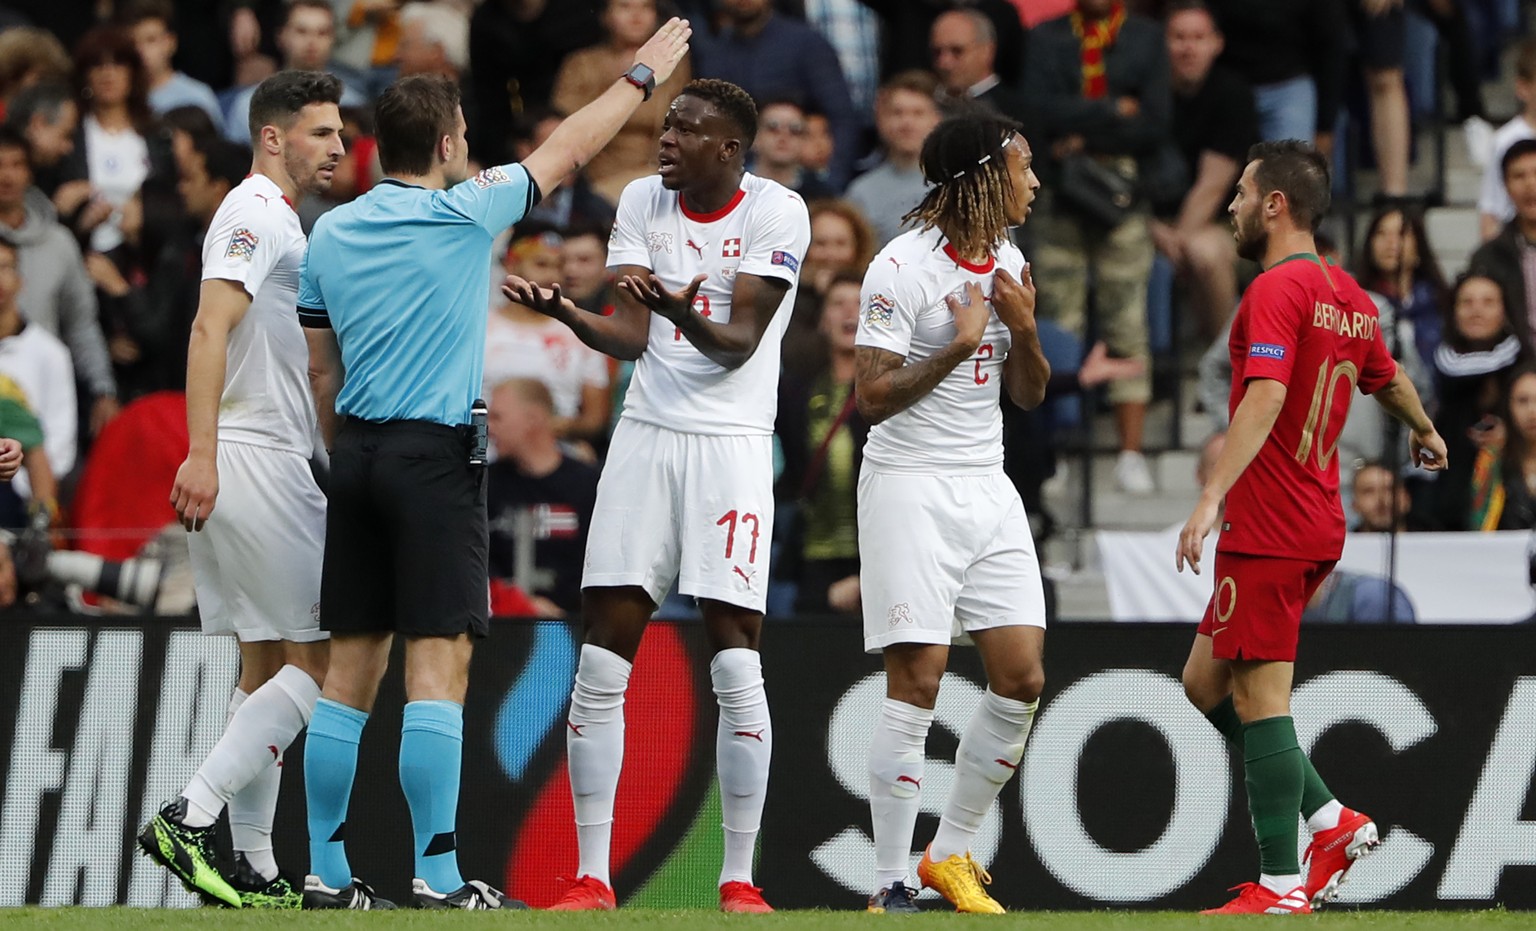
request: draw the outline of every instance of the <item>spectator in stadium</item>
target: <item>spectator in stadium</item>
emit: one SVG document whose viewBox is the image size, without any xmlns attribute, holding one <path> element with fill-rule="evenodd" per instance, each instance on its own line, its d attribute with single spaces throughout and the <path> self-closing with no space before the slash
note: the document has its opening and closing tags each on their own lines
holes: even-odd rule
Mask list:
<svg viewBox="0 0 1536 931">
<path fill-rule="evenodd" d="M 1472 490 L 1469 529 L 1486 531 L 1501 530 L 1527 530 L 1536 528 L 1536 369 L 1527 364 L 1513 371 L 1496 421 L 1482 434 L 1472 471 Z"/>
<path fill-rule="evenodd" d="M 1415 346 L 1425 367 L 1433 366 L 1434 353 L 1441 340 L 1444 302 L 1449 299 L 1449 289 L 1428 238 L 1421 212 L 1400 206 L 1385 206 L 1377 210 L 1369 221 L 1361 248 L 1357 253 L 1355 276 L 1360 284 L 1392 305 L 1396 319 L 1411 324 Z"/>
<path fill-rule="evenodd" d="M 873 230 L 859 209 L 847 200 L 829 200 L 808 205 L 812 234 L 801 280 L 803 292 L 807 284 L 820 301 L 835 274 L 841 271 L 851 271 L 860 275 L 873 258 L 876 250 Z"/>
<path fill-rule="evenodd" d="M 610 227 L 594 224 L 585 224 L 567 228 L 561 252 L 560 282 L 563 294 L 584 310 L 605 315 L 611 314 L 617 297 L 614 280 L 607 268 L 607 245 Z"/>
<path fill-rule="evenodd" d="M 547 0 L 484 0 L 472 14 L 470 52 L 472 84 L 477 99 L 483 103 L 482 126 L 471 125 L 470 143 L 479 157 L 490 165 L 505 159 L 512 134 L 514 116 L 551 107 L 553 88 L 563 60 L 576 51 L 604 41 L 600 18 L 592 15 L 595 3 L 551 2 Z"/>
<path fill-rule="evenodd" d="M 986 15 L 996 36 L 997 49 L 995 70 L 1009 83 L 1017 82 L 1024 69 L 1026 36 L 1018 0 L 925 0 L 921 2 L 906 0 L 861 0 L 880 15 L 883 27 L 882 78 L 910 68 L 922 67 L 930 62 L 932 28 L 936 19 L 945 12 L 957 8 L 973 8 Z M 1053 17 L 1069 12 L 1074 0 L 1048 0 L 1056 5 Z M 1037 8 L 1042 0 L 1024 0 Z"/>
<path fill-rule="evenodd" d="M 510 378 L 531 378 L 544 384 L 550 390 L 555 416 L 553 428 L 558 438 L 576 443 L 598 442 L 607 432 L 610 411 L 608 366 L 606 357 L 582 343 L 568 326 L 524 305 L 506 300 L 498 288 L 491 296 L 497 311 L 489 316 L 485 349 L 484 382 L 486 391 Z M 531 281 L 555 283 L 561 279 L 563 238 L 553 228 L 532 219 L 518 223 L 504 258 L 502 276 L 509 274 Z M 591 447 L 586 445 L 584 451 L 591 459 Z"/>
<path fill-rule="evenodd" d="M 401 77 L 417 74 L 436 74 L 448 77 L 458 83 L 468 67 L 469 25 L 467 15 L 460 9 L 444 2 L 422 2 L 418 0 L 404 5 L 400 12 L 400 35 L 396 51 L 396 66 Z"/>
<path fill-rule="evenodd" d="M 978 9 L 967 7 L 942 13 L 933 23 L 930 38 L 932 65 L 941 85 L 939 104 L 949 113 L 959 112 L 968 102 L 977 101 L 1010 118 L 1018 120 L 1023 117 L 1023 102 L 1012 83 L 1004 81 L 996 71 L 997 34 L 992 20 Z"/>
<path fill-rule="evenodd" d="M 941 117 L 936 101 L 937 83 L 926 71 L 909 70 L 894 75 L 881 85 L 875 106 L 875 126 L 882 147 L 880 161 L 848 185 L 846 198 L 861 210 L 874 229 L 876 249 L 881 248 L 903 231 L 902 217 L 921 201 L 928 188 L 918 163 L 924 141 Z"/>
<path fill-rule="evenodd" d="M 414 896 L 419 904 L 463 908 L 514 907 L 514 902 L 482 882 L 464 883 L 451 840 L 458 811 L 463 714 L 473 641 L 488 634 L 486 504 L 478 445 L 466 441 L 480 382 L 492 240 L 610 139 L 640 102 L 665 81 L 687 49 L 688 24 L 671 19 L 637 54 L 636 65 L 525 160 L 469 176 L 465 121 L 457 105 L 457 88 L 439 76 L 412 76 L 392 84 L 377 102 L 375 118 L 384 170 L 402 183 L 376 186 L 369 194 L 326 215 L 310 237 L 298 302 L 319 367 L 337 375 L 344 354 L 349 372 L 335 409 L 342 421 L 331 460 L 322 619 L 332 635 L 330 670 L 306 740 L 305 770 L 313 881 L 307 881 L 306 903 L 368 909 L 375 897 L 352 876 L 341 831 L 356 772 L 358 741 L 375 700 L 396 632 L 406 641 L 406 702 L 400 747 L 402 780 L 413 823 Z M 376 584 L 382 567 L 398 584 L 383 590 Z M 414 487 L 402 501 L 387 488 Z M 371 275 L 357 275 L 357 262 L 373 264 Z"/>
<path fill-rule="evenodd" d="M 1350 59 L 1346 47 L 1349 26 L 1341 0 L 1271 0 L 1257 4 L 1248 0 L 1208 0 L 1226 41 L 1221 63 L 1241 75 L 1253 89 L 1262 141 L 1290 139 L 1315 140 L 1320 151 L 1331 152 L 1333 129 L 1341 101 L 1345 66 Z"/>
<path fill-rule="evenodd" d="M 1536 318 L 1536 282 L 1528 279 L 1531 256 L 1531 243 L 1536 241 L 1536 139 L 1522 139 L 1510 145 L 1501 158 L 1501 168 L 1506 191 L 1514 210 L 1514 215 L 1496 237 L 1480 246 L 1469 259 L 1468 270 L 1491 278 L 1499 284 L 1513 331 L 1529 355 L 1534 347 L 1532 322 Z"/>
<path fill-rule="evenodd" d="M 1371 141 L 1378 173 L 1378 198 L 1394 198 L 1407 195 L 1411 131 L 1407 90 L 1404 77 L 1404 60 L 1407 23 L 1403 0 L 1348 0 L 1346 8 L 1352 21 L 1357 48 L 1355 54 L 1362 71 L 1367 91 Z"/>
<path fill-rule="evenodd" d="M 1173 109 L 1172 138 L 1190 183 L 1177 202 L 1152 204 L 1154 216 L 1149 222 L 1153 242 L 1187 289 L 1202 339 L 1211 339 L 1235 309 L 1237 298 L 1237 253 L 1226 208 L 1250 146 L 1259 140 L 1252 90 L 1242 79 L 1216 62 L 1223 49 L 1223 38 L 1204 0 L 1176 0 L 1168 8 L 1165 31 L 1170 64 Z"/>
<path fill-rule="evenodd" d="M 528 217 L 561 228 L 590 224 L 598 224 L 610 229 L 615 216 L 613 203 L 597 194 L 583 169 L 572 175 L 567 183 L 549 193 L 529 212 Z M 554 110 L 542 109 L 523 113 L 514 128 L 513 157 L 519 161 L 544 144 L 566 119 L 565 114 Z"/>
<path fill-rule="evenodd" d="M 76 374 L 93 398 L 90 420 L 93 435 L 118 411 L 117 391 L 105 338 L 99 325 L 96 299 L 76 240 L 56 219 L 53 206 L 43 194 L 31 187 L 30 148 L 23 136 L 11 128 L 0 129 L 0 233 L 18 246 L 22 289 L 20 300 L 30 323 L 61 338 L 69 348 Z"/>
<path fill-rule="evenodd" d="M 176 69 L 172 61 L 178 49 L 179 37 L 176 29 L 175 10 L 171 0 L 130 0 L 120 18 L 122 25 L 128 29 L 143 65 L 149 108 L 158 116 L 178 106 L 190 105 L 202 108 L 218 126 L 224 117 L 212 88 Z"/>
<path fill-rule="evenodd" d="M 1536 139 L 1536 35 L 1521 41 L 1515 59 L 1514 91 L 1522 109 L 1494 134 L 1478 199 L 1481 234 L 1484 241 L 1493 240 L 1517 214 L 1508 189 L 1504 158 L 1511 147 L 1521 141 Z"/>
<path fill-rule="evenodd" d="M 855 488 L 868 427 L 857 412 L 854 394 L 854 342 L 862 306 L 860 296 L 862 274 L 844 270 L 834 275 L 822 299 L 817 330 L 822 339 L 805 374 L 780 379 L 776 430 L 785 463 L 774 496 L 787 512 L 781 536 L 783 548 L 774 576 L 797 581 L 796 612 L 821 615 L 833 611 L 832 588 L 857 576 L 859 567 Z"/>
<path fill-rule="evenodd" d="M 1408 624 L 1416 622 L 1416 610 L 1404 589 L 1389 578 L 1336 568 L 1317 587 L 1302 613 L 1301 621 L 1306 624 L 1329 623 L 1379 624 L 1385 623 Z"/>
<path fill-rule="evenodd" d="M 28 26 L 7 29 L 0 33 L 0 103 L 8 107 L 9 103 L 18 92 L 37 83 L 69 81 L 73 70 L 73 64 L 68 53 L 58 37 L 48 30 Z"/>
<path fill-rule="evenodd" d="M 1072 180 L 1084 172 L 1111 172 L 1127 184 L 1145 181 L 1150 160 L 1167 141 L 1171 112 L 1170 75 L 1166 43 L 1158 24 L 1127 12 L 1121 0 L 1080 0 L 1077 11 L 1032 30 L 1024 90 L 1034 114 L 1030 130 L 1043 185 L 1041 202 L 1034 207 L 1036 245 L 1031 265 L 1044 314 L 1081 339 L 1090 329 L 1099 333 L 1115 356 L 1150 361 L 1147 309 L 1148 282 L 1155 251 L 1144 207 L 1118 208 L 1108 217 L 1087 207 L 1082 191 L 1096 187 Z M 1109 385 L 1108 398 L 1114 407 L 1121 452 L 1114 471 L 1117 486 L 1127 494 L 1148 495 L 1156 489 L 1142 450 L 1146 410 L 1151 397 L 1151 373 Z M 1089 279 L 1094 283 L 1093 320 L 1090 324 Z"/>
<path fill-rule="evenodd" d="M 604 34 L 603 42 L 569 53 L 560 65 L 550 97 L 551 106 L 562 112 L 571 113 L 595 99 L 610 83 L 613 74 L 623 72 L 638 47 L 654 32 L 659 21 L 656 0 L 606 0 L 600 16 Z M 631 181 L 655 173 L 657 165 L 658 141 L 671 97 L 663 93 L 644 103 L 610 144 L 590 162 L 584 173 L 593 190 L 611 203 L 616 203 L 621 190 Z M 683 61 L 673 79 L 680 88 L 693 78 L 689 62 Z"/>
<path fill-rule="evenodd" d="M 826 182 L 829 176 L 835 144 L 830 123 L 826 115 L 810 108 L 803 108 L 806 116 L 806 126 L 807 130 L 802 155 L 803 164 L 820 179 Z"/>
<path fill-rule="evenodd" d="M 1446 440 L 1449 453 L 1447 471 L 1422 490 L 1414 506 L 1421 519 L 1432 529 L 1448 531 L 1470 529 L 1472 480 L 1477 451 L 1492 442 L 1499 424 L 1498 415 L 1506 393 L 1509 374 L 1525 355 L 1506 311 L 1506 298 L 1496 280 L 1470 271 L 1456 282 L 1445 326 L 1444 339 L 1435 356 L 1439 404 L 1434 417 L 1436 428 Z"/>
<path fill-rule="evenodd" d="M 333 58 L 336 36 L 336 14 L 329 0 L 292 0 L 286 7 L 286 15 L 276 39 L 284 70 L 326 71 L 340 78 L 344 88 L 341 106 L 345 108 L 366 106 L 369 101 L 366 91 L 369 85 L 367 75 Z M 228 102 L 224 133 L 233 142 L 248 144 L 250 137 L 248 122 L 251 97 L 255 91 L 256 83 L 251 83 L 236 93 Z"/>
<path fill-rule="evenodd" d="M 725 26 L 717 37 L 699 40 L 695 49 L 695 71 L 700 77 L 719 78 L 740 86 L 758 100 L 789 98 L 826 115 L 835 142 L 827 182 L 835 192 L 845 188 L 858 153 L 861 119 L 854 110 L 848 87 L 834 50 L 820 34 L 803 22 L 777 13 L 770 0 L 721 0 L 719 7 Z"/>
<path fill-rule="evenodd" d="M 0 528 L 23 528 L 35 523 L 52 524 L 58 515 L 58 490 L 56 477 L 48 461 L 42 426 L 24 390 L 9 376 L 0 371 L 0 429 L 7 437 L 0 441 Z"/>
<path fill-rule="evenodd" d="M 74 371 L 68 351 L 58 338 L 43 328 L 28 322 L 20 304 L 23 282 L 20 275 L 19 251 L 12 241 L 0 237 L 0 373 L 8 377 L 38 419 L 42 432 L 43 446 L 53 475 L 66 476 L 74 469 L 77 455 L 77 428 L 78 419 Z M 58 509 L 55 500 L 34 495 L 34 499 Z M 18 481 L 18 491 L 24 496 L 30 493 L 26 481 Z"/>
<path fill-rule="evenodd" d="M 804 18 L 834 49 L 849 86 L 850 95 L 856 111 L 861 114 L 868 113 L 873 106 L 881 74 L 880 49 L 882 22 L 872 4 L 857 0 L 804 0 Z"/>
<path fill-rule="evenodd" d="M 190 159 L 201 158 L 201 150 L 206 147 L 209 140 L 220 138 L 218 130 L 210 117 L 200 108 L 193 106 L 185 106 L 172 109 L 160 117 L 161 126 L 169 133 L 174 164 L 178 179 L 184 176 Z"/>
<path fill-rule="evenodd" d="M 367 77 L 368 85 L 363 93 L 372 100 L 395 76 L 395 56 L 401 33 L 399 17 L 402 0 L 331 0 L 335 14 L 336 38 L 335 59 Z"/>
<path fill-rule="evenodd" d="M 549 388 L 540 381 L 522 378 L 503 381 L 490 392 L 488 426 L 498 459 L 488 467 L 487 491 L 490 541 L 490 565 L 492 578 L 517 585 L 534 603 L 541 617 L 566 617 L 579 613 L 584 552 L 600 473 L 593 465 L 576 459 L 564 451 L 556 430 L 555 410 Z"/>
<path fill-rule="evenodd" d="M 60 163 L 73 152 L 75 133 L 78 125 L 79 111 L 72 90 L 63 82 L 49 81 L 34 84 L 19 92 L 12 98 L 6 110 L 5 124 L 22 132 L 29 142 L 34 185 L 46 195 L 51 196 L 58 184 L 58 174 Z"/>
<path fill-rule="evenodd" d="M 121 244 L 120 210 L 150 175 L 173 178 L 174 158 L 167 135 L 154 130 L 146 97 L 146 76 L 133 40 L 125 30 L 103 26 L 84 35 L 76 50 L 76 83 L 83 116 L 73 152 L 61 170 L 62 183 L 53 197 L 60 216 L 94 251 L 109 251 Z"/>
<path fill-rule="evenodd" d="M 1350 505 L 1354 515 L 1353 525 L 1349 528 L 1355 532 L 1403 532 L 1410 529 L 1408 518 L 1412 503 L 1408 490 L 1393 471 L 1380 461 L 1368 460 L 1355 468 L 1351 482 L 1352 492 Z"/>
<path fill-rule="evenodd" d="M 16 475 L 22 464 L 23 452 L 23 444 L 9 435 L 0 436 L 0 482 L 8 482 Z M 16 432 L 7 428 L 4 433 L 9 434 Z"/>
<path fill-rule="evenodd" d="M 753 174 L 778 182 L 798 194 L 807 201 L 831 197 L 835 192 L 804 166 L 803 153 L 806 128 L 803 109 L 794 100 L 780 99 L 759 104 L 759 132 L 754 144 L 750 169 Z"/>
</svg>

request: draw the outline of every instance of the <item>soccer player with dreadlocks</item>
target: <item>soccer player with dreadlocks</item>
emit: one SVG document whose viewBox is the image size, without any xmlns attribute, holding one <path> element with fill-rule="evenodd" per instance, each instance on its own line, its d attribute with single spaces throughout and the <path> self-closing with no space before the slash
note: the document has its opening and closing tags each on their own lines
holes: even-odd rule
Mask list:
<svg viewBox="0 0 1536 931">
<path fill-rule="evenodd" d="M 932 189 L 908 217 L 918 228 L 895 239 L 875 258 L 865 277 L 856 354 L 856 389 L 859 412 L 872 426 L 857 487 L 865 650 L 883 652 L 888 691 L 872 736 L 869 769 L 876 870 L 870 912 L 916 912 L 908 871 L 923 774 L 924 748 L 951 642 L 974 643 L 981 653 L 989 684 L 959 744 L 952 786 L 937 832 L 917 867 L 917 878 L 965 912 L 1000 913 L 1004 910 L 983 888 L 991 879 L 970 853 L 971 842 L 1002 787 L 1018 768 L 1043 685 L 1044 599 L 1039 567 L 1023 504 L 1004 471 L 999 388 L 1025 409 L 1041 402 L 1050 372 L 1035 331 L 1035 289 L 1023 256 L 1008 238 L 1008 228 L 1024 222 L 1038 187 L 1029 146 L 1013 121 L 987 114 L 954 117 L 940 124 L 924 143 L 920 165 Z"/>
</svg>

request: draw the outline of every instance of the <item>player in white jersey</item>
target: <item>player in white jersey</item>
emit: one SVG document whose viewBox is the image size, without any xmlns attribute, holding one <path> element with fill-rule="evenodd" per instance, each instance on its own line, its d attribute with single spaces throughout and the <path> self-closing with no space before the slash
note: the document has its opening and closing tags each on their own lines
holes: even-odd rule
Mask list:
<svg viewBox="0 0 1536 931">
<path fill-rule="evenodd" d="M 1037 558 L 1021 498 L 1004 472 L 999 390 L 1025 409 L 1041 402 L 1050 373 L 1034 328 L 1034 290 L 1024 258 L 1008 239 L 1008 228 L 1023 223 L 1038 187 L 1030 150 L 1012 120 L 980 114 L 947 119 L 930 134 L 921 153 L 921 167 L 932 188 L 907 218 L 920 227 L 893 240 L 873 261 L 864 279 L 863 312 L 855 345 L 858 411 L 871 426 L 857 489 L 865 649 L 883 652 L 888 693 L 872 735 L 869 768 L 876 872 L 870 912 L 917 911 L 908 874 L 923 771 L 924 747 L 951 643 L 975 642 L 985 666 L 989 686 L 958 745 L 953 785 L 934 838 L 916 870 L 922 884 L 936 889 L 962 912 L 1002 913 L 1003 909 L 982 887 L 991 879 L 971 857 L 970 843 L 1003 785 L 1018 767 L 1043 683 L 1044 597 Z"/>
<path fill-rule="evenodd" d="M 659 175 L 631 182 L 621 196 L 608 256 L 620 279 L 621 300 L 612 317 L 592 315 L 533 283 L 510 277 L 505 294 L 569 324 L 584 342 L 610 355 L 638 361 L 600 482 L 586 556 L 582 614 L 587 628 L 573 693 L 567 740 L 580 858 L 576 882 L 556 908 L 569 910 L 614 908 L 608 858 L 614 803 L 623 750 L 623 697 L 645 624 L 675 579 L 682 593 L 698 598 L 712 650 L 711 677 L 720 707 L 717 753 L 726 849 L 719 887 L 723 911 L 771 912 L 752 880 L 752 860 L 766 789 L 772 734 L 757 650 L 765 602 L 773 517 L 772 442 L 780 352 L 810 234 L 806 206 L 795 192 L 743 171 L 756 129 L 756 106 L 742 89 L 720 80 L 689 83 L 671 105 L 660 137 Z"/>
<path fill-rule="evenodd" d="M 237 636 L 242 668 L 225 733 L 185 789 L 144 827 L 140 846 L 207 902 L 238 907 L 298 908 L 301 894 L 277 871 L 270 841 L 284 751 L 309 720 L 327 669 L 328 639 L 317 623 L 326 503 L 309 467 L 318 416 L 309 377 L 310 352 L 295 309 L 305 238 L 294 207 L 300 197 L 328 190 L 341 154 L 340 81 L 325 73 L 284 71 L 261 82 L 252 98 L 250 114 L 253 160 L 251 174 L 219 205 L 204 242 L 201 293 L 188 354 L 187 403 L 190 450 L 176 477 L 171 500 L 189 536 L 199 609 L 205 633 Z M 236 855 L 233 868 L 221 871 L 213 859 L 213 824 L 227 805 Z"/>
</svg>

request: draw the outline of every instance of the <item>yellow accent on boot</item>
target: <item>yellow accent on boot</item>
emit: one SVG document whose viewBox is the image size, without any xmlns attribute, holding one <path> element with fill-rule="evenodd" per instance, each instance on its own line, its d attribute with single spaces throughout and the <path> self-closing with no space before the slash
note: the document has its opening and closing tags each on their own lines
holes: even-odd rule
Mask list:
<svg viewBox="0 0 1536 931">
<path fill-rule="evenodd" d="M 923 886 L 934 889 L 954 905 L 958 913 L 1003 914 L 1006 910 L 982 888 L 991 883 L 991 877 L 967 852 L 964 856 L 952 855 L 944 860 L 936 862 L 930 857 L 930 851 L 926 849 L 917 869 L 918 878 Z"/>
</svg>

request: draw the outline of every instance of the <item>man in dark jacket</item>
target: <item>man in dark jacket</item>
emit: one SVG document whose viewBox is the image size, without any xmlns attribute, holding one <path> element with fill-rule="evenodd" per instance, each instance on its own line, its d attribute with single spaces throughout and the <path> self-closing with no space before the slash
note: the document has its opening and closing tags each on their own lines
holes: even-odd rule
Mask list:
<svg viewBox="0 0 1536 931">
<path fill-rule="evenodd" d="M 1533 346 L 1533 321 L 1536 317 L 1536 139 L 1516 141 L 1503 155 L 1501 167 L 1507 193 L 1515 209 L 1515 215 L 1498 236 L 1479 247 L 1469 261 L 1469 273 L 1490 277 L 1501 286 L 1511 330 L 1519 338 L 1526 356 L 1530 356 Z"/>
</svg>

